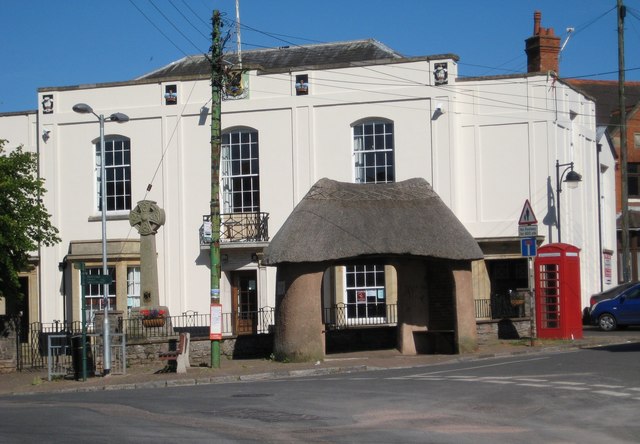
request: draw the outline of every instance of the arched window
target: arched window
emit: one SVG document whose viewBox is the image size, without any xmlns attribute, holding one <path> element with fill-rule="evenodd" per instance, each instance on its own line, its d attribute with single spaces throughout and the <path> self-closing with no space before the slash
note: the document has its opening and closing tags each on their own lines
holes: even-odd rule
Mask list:
<svg viewBox="0 0 640 444">
<path fill-rule="evenodd" d="M 249 128 L 241 128 L 226 132 L 222 135 L 221 158 L 221 168 L 223 209 L 223 213 L 247 213 L 260 211 L 259 162 L 258 132 Z"/>
<path fill-rule="evenodd" d="M 105 138 L 105 145 L 104 149 L 105 155 L 106 195 L 106 207 L 107 212 L 118 211 L 126 211 L 131 210 L 131 146 L 130 139 L 122 136 L 111 136 Z M 101 184 L 101 176 L 100 141 L 95 144 L 96 150 L 95 163 L 96 173 L 96 207 L 98 212 L 102 212 Z"/>
<path fill-rule="evenodd" d="M 394 156 L 394 126 L 393 122 L 380 119 L 363 121 L 353 125 L 353 151 L 356 183 L 386 183 L 395 181 Z"/>
</svg>

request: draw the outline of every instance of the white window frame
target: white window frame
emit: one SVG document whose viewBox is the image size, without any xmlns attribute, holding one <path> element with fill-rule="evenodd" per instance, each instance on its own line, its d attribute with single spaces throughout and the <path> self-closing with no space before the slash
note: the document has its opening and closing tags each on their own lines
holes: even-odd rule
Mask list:
<svg viewBox="0 0 640 444">
<path fill-rule="evenodd" d="M 345 307 L 345 317 L 348 325 L 382 324 L 387 322 L 387 298 L 385 284 L 386 280 L 385 269 L 384 265 L 373 263 L 354 265 L 343 267 L 345 288 L 343 299 Z M 371 310 L 376 309 L 381 305 L 383 306 L 384 316 L 373 315 L 369 316 Z M 349 285 L 349 274 L 353 274 L 353 285 Z"/>
<path fill-rule="evenodd" d="M 105 157 L 108 161 L 105 165 L 105 171 L 107 178 L 112 178 L 107 180 L 106 189 L 107 213 L 127 213 L 132 209 L 131 204 L 132 200 L 131 191 L 132 187 L 131 174 L 131 142 L 129 138 L 121 136 L 109 136 L 105 138 Z M 101 172 L 100 143 L 98 140 L 95 144 L 95 196 L 96 200 L 95 205 L 96 211 L 99 215 L 102 209 L 101 188 Z M 122 146 L 117 152 L 114 144 L 122 144 Z"/>
<path fill-rule="evenodd" d="M 140 307 L 140 266 L 128 266 L 127 269 L 127 307 L 129 310 L 132 308 Z"/>
<path fill-rule="evenodd" d="M 354 183 L 384 183 L 395 182 L 394 122 L 386 119 L 368 119 L 354 123 L 352 127 L 354 178 Z M 373 179 L 367 175 L 369 169 L 374 171 Z"/>
<path fill-rule="evenodd" d="M 221 151 L 221 170 L 223 213 L 256 213 L 260 211 L 260 186 L 259 163 L 259 134 L 257 130 L 250 128 L 237 128 L 223 132 Z M 236 195 L 240 195 L 240 203 L 234 202 Z"/>
</svg>

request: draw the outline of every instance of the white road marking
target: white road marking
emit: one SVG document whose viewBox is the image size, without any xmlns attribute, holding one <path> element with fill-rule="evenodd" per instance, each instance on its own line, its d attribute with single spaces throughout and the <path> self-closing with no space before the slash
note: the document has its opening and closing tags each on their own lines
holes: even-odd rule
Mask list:
<svg viewBox="0 0 640 444">
<path fill-rule="evenodd" d="M 547 380 L 545 379 L 526 378 L 525 378 L 516 378 L 517 381 L 530 382 L 534 383 L 538 383 L 547 382 Z"/>
<path fill-rule="evenodd" d="M 555 388 L 564 390 L 581 391 L 586 391 L 591 390 L 587 387 L 568 386 L 559 386 L 557 387 L 553 387 Z"/>
<path fill-rule="evenodd" d="M 524 359 L 522 360 L 512 361 L 501 363 L 490 364 L 477 366 L 458 369 L 453 369 L 434 372 L 426 373 L 418 375 L 412 375 L 415 376 L 421 376 L 438 374 L 454 372 L 462 372 L 477 369 L 509 365 L 514 364 L 526 362 L 532 362 L 534 361 L 550 359 L 549 357 L 537 357 L 539 358 Z"/>
<path fill-rule="evenodd" d="M 586 383 L 582 382 L 563 381 L 552 381 L 553 384 L 564 385 L 578 386 L 579 385 L 586 385 Z"/>
<path fill-rule="evenodd" d="M 602 394 L 604 395 L 618 397 L 623 397 L 632 396 L 628 393 L 621 392 L 617 392 L 606 390 L 596 390 L 598 391 L 594 391 L 594 393 Z"/>
<path fill-rule="evenodd" d="M 548 388 L 549 386 L 545 384 L 526 383 L 518 383 L 517 385 L 521 386 L 532 387 L 544 388 Z"/>
</svg>

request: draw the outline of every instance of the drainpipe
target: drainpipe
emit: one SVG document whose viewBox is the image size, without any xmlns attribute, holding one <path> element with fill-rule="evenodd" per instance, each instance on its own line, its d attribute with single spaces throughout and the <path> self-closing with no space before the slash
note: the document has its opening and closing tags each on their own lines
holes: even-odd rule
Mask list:
<svg viewBox="0 0 640 444">
<path fill-rule="evenodd" d="M 598 143 L 596 145 L 596 167 L 597 189 L 598 202 L 597 206 L 598 212 L 598 234 L 599 256 L 599 262 L 600 268 L 599 272 L 600 282 L 600 289 L 601 293 L 604 290 L 603 285 L 603 262 L 602 227 L 602 208 L 601 185 L 600 162 L 600 155 L 602 148 L 602 144 Z"/>
</svg>

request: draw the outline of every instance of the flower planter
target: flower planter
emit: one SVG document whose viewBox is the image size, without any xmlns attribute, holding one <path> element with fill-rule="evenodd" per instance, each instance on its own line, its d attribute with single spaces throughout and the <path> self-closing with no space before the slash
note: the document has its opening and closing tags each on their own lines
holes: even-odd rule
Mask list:
<svg viewBox="0 0 640 444">
<path fill-rule="evenodd" d="M 165 324 L 165 319 L 163 318 L 156 318 L 152 319 L 142 319 L 142 322 L 143 326 L 148 328 L 153 327 L 163 327 Z"/>
</svg>

